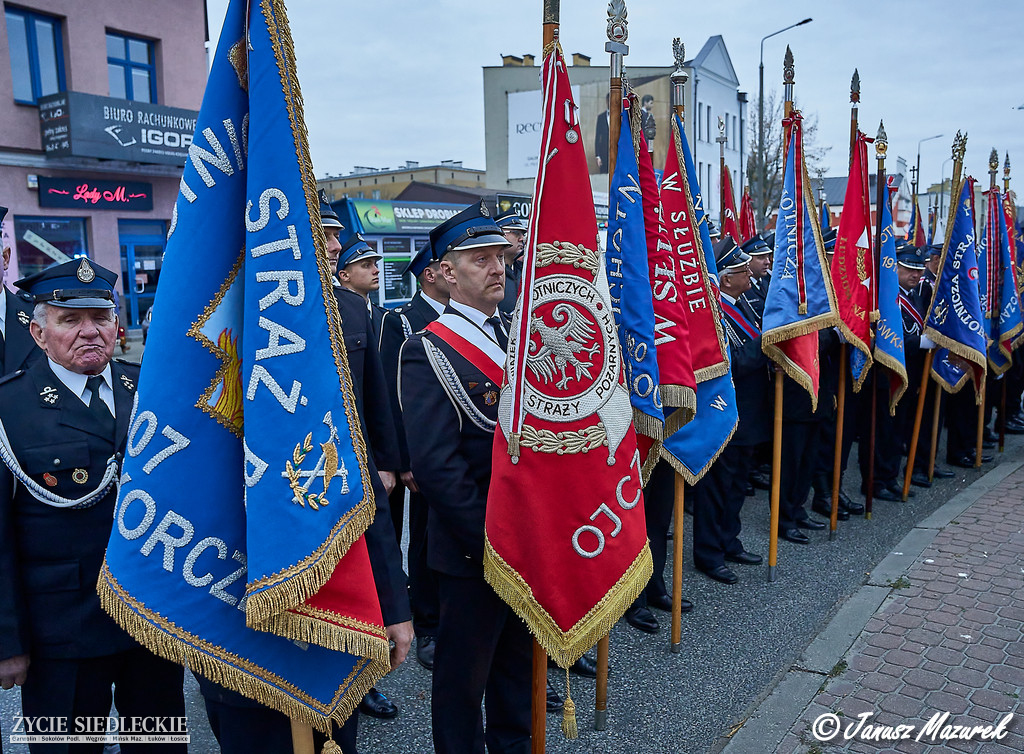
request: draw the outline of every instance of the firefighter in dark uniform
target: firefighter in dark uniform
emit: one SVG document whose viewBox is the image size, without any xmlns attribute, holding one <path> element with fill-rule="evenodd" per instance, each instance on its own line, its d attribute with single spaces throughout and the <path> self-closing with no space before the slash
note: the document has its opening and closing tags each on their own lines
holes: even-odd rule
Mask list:
<svg viewBox="0 0 1024 754">
<path fill-rule="evenodd" d="M 430 245 L 449 287 L 450 304 L 428 330 L 412 335 L 401 349 L 400 394 L 412 472 L 428 504 L 428 564 L 438 573 L 440 612 L 432 684 L 432 728 L 435 751 L 441 754 L 489 751 L 526 754 L 531 747 L 531 639 L 525 624 L 485 581 L 483 573 L 484 525 L 500 387 L 485 372 L 503 368 L 508 335 L 497 308 L 504 295 L 504 250 L 510 246 L 481 203 L 469 207 L 430 231 Z M 486 731 L 480 703 L 486 702 Z"/>
<path fill-rule="evenodd" d="M 32 302 L 26 294 L 19 295 L 7 289 L 4 284 L 11 256 L 11 248 L 5 247 L 2 252 L 2 268 L 0 268 L 0 292 L 2 296 L 0 303 L 0 376 L 16 371 L 25 367 L 31 362 L 43 356 L 42 351 L 38 349 L 30 331 L 30 322 L 32 314 Z M 0 224 L 2 224 L 8 210 L 0 205 Z"/>
<path fill-rule="evenodd" d="M 741 295 L 743 302 L 749 306 L 756 316 L 755 323 L 759 329 L 762 323 L 764 308 L 771 279 L 770 270 L 773 250 L 764 240 L 761 235 L 756 234 L 741 245 L 742 251 L 750 257 L 749 267 L 750 273 L 750 288 Z"/>
<path fill-rule="evenodd" d="M 398 395 L 399 351 L 408 337 L 424 328 L 444 311 L 449 299 L 447 284 L 440 272 L 440 262 L 435 259 L 427 241 L 409 263 L 404 274 L 413 273 L 420 288 L 409 302 L 387 312 L 383 320 L 381 340 L 381 357 L 390 394 L 392 411 L 396 421 L 400 455 L 399 480 L 389 499 L 393 517 L 397 515 L 396 534 L 401 524 L 405 492 L 409 489 L 409 548 L 408 553 L 409 595 L 416 641 L 416 656 L 421 665 L 431 671 L 433 666 L 438 617 L 437 577 L 427 564 L 427 503 L 420 492 L 409 466 L 409 455 Z"/>
<path fill-rule="evenodd" d="M 528 225 L 527 220 L 511 209 L 495 217 L 495 222 L 502 231 L 510 246 L 504 253 L 506 269 L 505 291 L 503 299 L 499 304 L 499 311 L 511 317 L 518 298 L 519 286 L 522 274 L 523 256 L 525 249 L 525 242 Z"/>
<path fill-rule="evenodd" d="M 713 246 L 719 275 L 723 316 L 722 324 L 729 341 L 732 375 L 735 387 L 739 421 L 735 434 L 706 474 L 693 488 L 694 502 L 694 562 L 696 568 L 712 579 L 727 584 L 737 583 L 738 578 L 725 562 L 753 565 L 762 563 L 761 556 L 746 552 L 740 540 L 740 510 L 745 498 L 745 488 L 753 460 L 754 446 L 769 439 L 771 415 L 769 362 L 761 350 L 760 326 L 755 323 L 755 313 L 741 296 L 750 286 L 749 256 L 728 235 Z"/>
<path fill-rule="evenodd" d="M 109 716 L 112 698 L 121 717 L 184 717 L 183 668 L 154 655 L 128 635 L 102 610 L 96 588 L 114 514 L 116 487 L 139 371 L 138 366 L 111 360 L 119 329 L 112 300 L 116 274 L 82 258 L 59 264 L 15 283 L 35 301 L 30 333 L 46 357 L 0 381 L 0 447 L 0 686 L 21 685 L 23 715 L 65 718 L 69 733 L 74 733 L 76 716 Z M 30 750 L 65 751 L 69 745 L 32 745 Z M 143 751 L 147 745 L 124 742 L 122 752 Z M 101 752 L 103 743 L 76 746 L 75 750 Z M 166 751 L 186 751 L 185 743 L 166 745 Z"/>
</svg>

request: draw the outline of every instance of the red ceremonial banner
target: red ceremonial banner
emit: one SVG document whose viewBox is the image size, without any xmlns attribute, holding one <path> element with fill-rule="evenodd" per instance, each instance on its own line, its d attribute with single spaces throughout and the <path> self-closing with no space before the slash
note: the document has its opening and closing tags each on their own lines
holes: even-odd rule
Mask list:
<svg viewBox="0 0 1024 754">
<path fill-rule="evenodd" d="M 696 378 L 693 372 L 689 329 L 676 260 L 672 253 L 656 178 L 644 135 L 640 132 L 639 173 L 655 320 L 655 342 L 659 372 L 661 397 L 665 410 L 664 437 L 668 437 L 692 419 L 696 411 Z"/>
<path fill-rule="evenodd" d="M 740 225 L 740 232 L 743 243 L 757 234 L 756 224 L 752 204 L 752 199 L 749 191 L 749 187 L 745 187 L 743 191 L 741 202 L 739 223 Z"/>
<path fill-rule="evenodd" d="M 597 224 L 579 122 L 561 49 L 557 46 L 543 61 L 543 129 L 529 244 L 524 262 L 521 298 L 511 328 L 505 384 L 501 392 L 485 523 L 484 572 L 488 582 L 525 622 L 544 649 L 562 667 L 567 668 L 608 632 L 642 590 L 653 572 L 646 532 L 639 456 L 603 260 L 597 249 Z"/>
<path fill-rule="evenodd" d="M 837 233 L 834 256 L 831 265 L 831 273 L 835 290 L 842 334 L 849 344 L 864 354 L 866 363 L 859 374 L 854 374 L 854 392 L 860 390 L 868 374 L 873 361 L 871 350 L 871 315 L 874 308 L 875 265 L 872 244 L 873 231 L 871 217 L 867 154 L 867 137 L 858 131 Z"/>
<path fill-rule="evenodd" d="M 722 237 L 731 236 L 737 244 L 741 244 L 745 239 L 741 239 L 741 235 L 737 225 L 737 220 L 733 189 L 729 169 L 722 170 L 721 192 L 722 222 L 721 233 Z"/>
<path fill-rule="evenodd" d="M 685 307 L 690 336 L 691 364 L 698 383 L 729 372 L 728 352 L 720 320 L 716 315 L 717 303 L 705 262 L 699 229 L 693 222 L 695 216 L 693 200 L 683 166 L 677 119 L 672 118 L 672 146 L 669 150 L 661 184 L 661 202 L 671 248 L 671 258 L 676 268 L 679 283 L 678 294 Z"/>
</svg>

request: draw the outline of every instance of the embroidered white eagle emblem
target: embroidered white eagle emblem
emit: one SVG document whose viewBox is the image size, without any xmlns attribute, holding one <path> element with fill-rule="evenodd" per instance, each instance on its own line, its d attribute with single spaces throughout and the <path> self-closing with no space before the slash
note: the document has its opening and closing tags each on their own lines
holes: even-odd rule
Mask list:
<svg viewBox="0 0 1024 754">
<path fill-rule="evenodd" d="M 581 380 L 584 376 L 592 380 L 593 355 L 601 349 L 599 344 L 585 345 L 596 336 L 596 331 L 583 314 L 567 303 L 559 303 L 552 308 L 551 315 L 557 326 L 549 326 L 541 316 L 535 316 L 530 323 L 531 332 L 539 334 L 541 341 L 539 349 L 534 341 L 530 342 L 526 363 L 537 379 L 547 383 L 554 379 L 557 372 L 561 371 L 561 379 L 555 384 L 558 389 L 564 390 L 572 379 Z M 567 371 L 570 366 L 574 369 L 575 377 L 570 376 Z M 584 361 L 579 354 L 591 357 L 590 361 Z"/>
</svg>

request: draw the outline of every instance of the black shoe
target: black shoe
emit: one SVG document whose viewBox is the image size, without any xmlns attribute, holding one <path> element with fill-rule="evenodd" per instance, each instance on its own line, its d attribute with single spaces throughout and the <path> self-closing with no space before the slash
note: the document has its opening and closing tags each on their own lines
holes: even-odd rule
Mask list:
<svg viewBox="0 0 1024 754">
<path fill-rule="evenodd" d="M 865 509 L 862 503 L 856 502 L 847 496 L 846 493 L 840 490 L 839 495 L 839 506 L 840 510 L 844 510 L 851 515 L 862 515 Z"/>
<path fill-rule="evenodd" d="M 902 502 L 902 490 L 898 493 L 894 492 L 886 487 L 878 487 L 872 495 L 873 500 L 880 500 L 894 502 Z"/>
<path fill-rule="evenodd" d="M 596 678 L 597 674 L 597 664 L 596 659 L 592 658 L 588 655 L 584 654 L 569 668 L 569 672 L 575 675 L 590 678 Z M 549 657 L 548 662 L 548 668 L 555 668 L 559 666 Z"/>
<path fill-rule="evenodd" d="M 812 502 L 811 511 L 827 518 L 831 519 L 831 503 L 820 503 L 816 500 Z M 842 521 L 847 521 L 851 515 L 840 506 L 837 512 L 837 520 Z"/>
<path fill-rule="evenodd" d="M 997 441 L 992 441 L 984 440 L 982 446 L 983 450 L 991 450 L 997 448 Z"/>
<path fill-rule="evenodd" d="M 712 579 L 725 584 L 735 584 L 739 580 L 735 573 L 723 565 L 706 570 L 700 569 L 705 575 Z"/>
<path fill-rule="evenodd" d="M 986 443 L 992 443 L 993 445 L 998 442 L 998 434 L 991 429 L 986 427 L 983 433 L 983 441 Z"/>
<path fill-rule="evenodd" d="M 546 699 L 546 709 L 548 713 L 557 713 L 563 711 L 564 703 L 560 696 L 555 690 L 549 681 L 547 684 Z"/>
<path fill-rule="evenodd" d="M 892 480 L 885 485 L 886 489 L 896 495 L 902 500 L 902 493 L 903 491 L 902 484 L 896 480 Z M 917 496 L 914 490 L 908 490 L 908 499 Z"/>
<path fill-rule="evenodd" d="M 800 529 L 811 530 L 820 530 L 825 529 L 827 525 L 823 522 L 810 518 L 798 520 L 795 525 Z"/>
<path fill-rule="evenodd" d="M 921 471 L 913 471 L 911 478 L 911 483 L 913 485 L 925 488 L 929 488 L 932 486 L 932 482 L 928 480 L 928 477 L 926 473 Z"/>
<path fill-rule="evenodd" d="M 425 668 L 432 671 L 434 664 L 434 658 L 436 646 L 435 637 L 427 635 L 417 637 L 416 657 L 419 663 Z"/>
<path fill-rule="evenodd" d="M 756 494 L 754 486 L 748 482 L 745 488 L 744 492 L 744 496 L 747 497 L 753 496 Z"/>
<path fill-rule="evenodd" d="M 786 530 L 781 533 L 782 538 L 794 543 L 801 544 L 809 544 L 810 541 L 806 534 L 796 528 Z"/>
<path fill-rule="evenodd" d="M 1024 421 L 1014 419 L 1007 421 L 1005 428 L 1006 434 L 1017 435 L 1024 434 Z"/>
<path fill-rule="evenodd" d="M 766 490 L 770 490 L 771 487 L 769 474 L 759 471 L 754 471 L 749 478 L 750 484 L 757 489 Z"/>
<path fill-rule="evenodd" d="M 976 451 L 972 450 L 953 457 L 947 456 L 947 464 L 964 468 L 975 468 Z M 983 453 L 981 459 L 983 463 L 991 462 L 994 457 L 990 454 Z"/>
<path fill-rule="evenodd" d="M 940 479 L 944 479 L 953 478 L 957 475 L 955 473 L 947 469 L 941 468 L 943 467 L 936 466 L 933 472 L 933 478 Z"/>
<path fill-rule="evenodd" d="M 731 554 L 727 553 L 724 557 L 725 561 L 747 565 L 760 565 L 763 561 L 762 556 L 750 553 L 744 550 L 737 554 Z"/>
<path fill-rule="evenodd" d="M 666 612 L 672 612 L 672 597 L 666 594 L 662 594 L 654 597 L 647 596 L 648 607 L 657 609 Z M 685 598 L 681 598 L 681 613 L 690 612 L 693 608 L 693 603 Z"/>
<path fill-rule="evenodd" d="M 376 689 L 372 687 L 360 703 L 359 708 L 361 712 L 372 717 L 383 719 L 390 719 L 396 717 L 398 713 L 398 708 L 390 699 Z"/>
<path fill-rule="evenodd" d="M 660 625 L 654 615 L 648 608 L 640 606 L 632 606 L 626 611 L 624 616 L 628 624 L 643 632 L 651 634 L 655 634 L 660 630 Z"/>
</svg>

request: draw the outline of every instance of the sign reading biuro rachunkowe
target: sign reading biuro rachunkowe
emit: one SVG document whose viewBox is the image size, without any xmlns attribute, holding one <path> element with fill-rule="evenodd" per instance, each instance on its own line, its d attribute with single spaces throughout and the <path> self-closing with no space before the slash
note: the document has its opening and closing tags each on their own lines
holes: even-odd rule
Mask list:
<svg viewBox="0 0 1024 754">
<path fill-rule="evenodd" d="M 39 99 L 39 114 L 43 150 L 48 157 L 76 156 L 159 164 L 184 165 L 195 128 L 197 111 L 73 92 L 62 92 Z M 236 148 L 234 144 L 222 144 L 223 148 L 229 152 Z"/>
<path fill-rule="evenodd" d="M 82 208 L 104 210 L 148 211 L 153 209 L 152 183 L 142 182 L 98 180 L 84 178 L 52 178 L 40 176 L 38 186 L 39 206 L 46 208 Z"/>
</svg>

